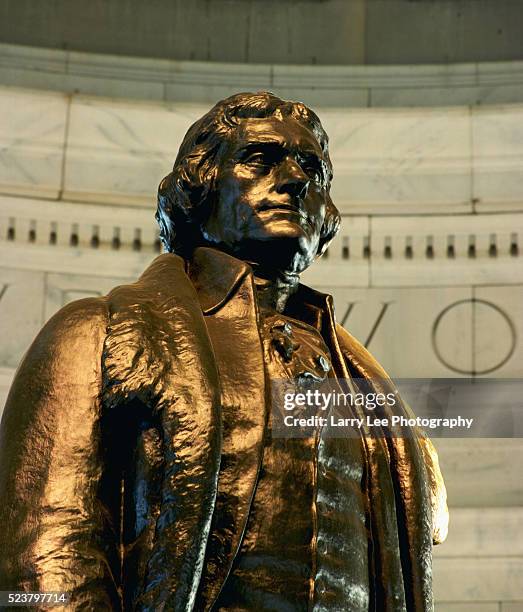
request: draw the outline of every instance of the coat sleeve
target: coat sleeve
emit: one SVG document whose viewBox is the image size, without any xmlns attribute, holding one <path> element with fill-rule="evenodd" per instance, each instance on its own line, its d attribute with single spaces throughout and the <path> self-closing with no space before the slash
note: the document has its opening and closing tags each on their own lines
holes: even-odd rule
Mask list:
<svg viewBox="0 0 523 612">
<path fill-rule="evenodd" d="M 431 497 L 431 501 L 433 524 L 433 544 L 439 544 L 445 541 L 448 535 L 449 517 L 446 488 L 440 468 L 437 452 L 429 438 L 425 436 L 420 441 L 423 451 L 428 474 Z"/>
<path fill-rule="evenodd" d="M 118 610 L 121 606 L 118 588 L 120 565 L 119 477 L 117 464 L 107 460 L 101 401 L 101 361 L 107 321 L 107 307 L 104 299 L 90 298 L 71 303 L 55 315 L 40 332 L 19 367 L 6 403 L 0 431 L 0 590 L 61 591 L 70 593 L 70 610 Z"/>
<path fill-rule="evenodd" d="M 434 544 L 439 544 L 445 541 L 448 533 L 449 517 L 446 488 L 439 464 L 437 451 L 431 441 L 422 431 L 418 429 L 418 440 L 425 464 L 430 495 L 430 500 L 432 515 L 432 538 Z M 362 377 L 368 377 L 385 381 L 390 380 L 386 372 L 362 344 L 344 329 L 341 325 L 337 324 L 336 331 L 342 345 L 345 357 L 356 369 Z M 405 403 L 401 403 L 410 416 L 414 416 L 412 409 Z"/>
</svg>

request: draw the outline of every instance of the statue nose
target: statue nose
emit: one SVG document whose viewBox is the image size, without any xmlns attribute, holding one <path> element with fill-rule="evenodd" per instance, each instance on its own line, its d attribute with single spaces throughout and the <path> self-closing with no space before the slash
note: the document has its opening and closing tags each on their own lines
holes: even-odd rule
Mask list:
<svg viewBox="0 0 523 612">
<path fill-rule="evenodd" d="M 279 184 L 277 187 L 277 193 L 287 193 L 292 196 L 304 199 L 307 195 L 310 183 L 310 179 L 305 173 L 296 161 L 295 161 L 287 157 L 281 170 L 281 175 Z"/>
</svg>

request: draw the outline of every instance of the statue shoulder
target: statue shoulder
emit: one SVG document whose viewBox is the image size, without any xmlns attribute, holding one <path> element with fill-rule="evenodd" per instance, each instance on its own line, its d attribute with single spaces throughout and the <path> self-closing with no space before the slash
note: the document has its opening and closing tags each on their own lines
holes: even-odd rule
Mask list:
<svg viewBox="0 0 523 612">
<path fill-rule="evenodd" d="M 71 366 L 79 357 L 78 353 L 85 356 L 89 352 L 89 347 L 95 344 L 102 345 L 108 318 L 107 299 L 100 297 L 90 297 L 74 301 L 64 306 L 48 320 L 36 337 L 22 361 L 21 368 L 29 361 L 47 361 L 56 366 L 61 359 L 66 360 Z"/>
<path fill-rule="evenodd" d="M 64 306 L 47 321 L 35 338 L 21 361 L 11 387 L 6 406 L 6 414 L 10 405 L 15 403 L 17 411 L 24 399 L 31 395 L 32 410 L 37 410 L 36 405 L 56 405 L 52 400 L 58 387 L 62 388 L 85 384 L 90 388 L 103 386 L 103 369 L 107 340 L 111 333 L 118 336 L 118 329 L 114 329 L 114 318 L 122 325 L 129 319 L 138 318 L 144 301 L 150 296 L 157 296 L 165 269 L 183 269 L 183 265 L 176 256 L 162 255 L 154 260 L 137 282 L 117 286 L 106 296 L 90 297 L 76 300 Z"/>
<path fill-rule="evenodd" d="M 48 359 L 55 364 L 61 357 L 71 362 L 75 360 L 75 350 L 85 355 L 88 351 L 89 346 L 102 343 L 108 320 L 108 309 L 106 297 L 90 297 L 74 301 L 64 306 L 48 320 L 36 337 L 22 361 L 21 368 L 26 361 Z"/>
<path fill-rule="evenodd" d="M 358 376 L 375 378 L 380 379 L 389 379 L 388 375 L 384 369 L 368 350 L 353 336 L 337 322 L 336 327 L 336 332 L 342 353 L 352 367 L 355 369 Z"/>
<path fill-rule="evenodd" d="M 40 347 L 49 343 L 55 347 L 74 342 L 79 338 L 94 340 L 100 336 L 105 336 L 110 328 L 111 321 L 124 310 L 127 317 L 136 318 L 139 310 L 143 309 L 142 304 L 150 305 L 160 299 L 159 293 L 162 289 L 162 298 L 168 293 L 176 294 L 176 288 L 181 276 L 185 276 L 183 259 L 173 254 L 165 254 L 156 258 L 136 282 L 131 282 L 114 287 L 106 296 L 89 297 L 73 301 L 63 307 L 48 320 L 32 344 Z"/>
<path fill-rule="evenodd" d="M 141 310 L 141 303 L 148 303 L 157 298 L 160 291 L 166 292 L 172 287 L 176 287 L 176 281 L 184 274 L 184 260 L 173 254 L 164 254 L 156 258 L 136 282 L 120 285 L 111 290 L 107 296 L 90 297 L 76 300 L 64 306 L 47 321 L 31 345 L 21 365 L 35 359 L 50 359 L 55 364 L 60 358 L 75 360 L 74 351 L 78 350 L 82 354 L 92 354 L 90 347 L 96 347 L 99 353 L 97 357 L 99 362 L 105 338 L 110 330 L 111 321 L 122 309 L 127 317 L 137 316 L 132 309 Z M 170 289 L 174 293 L 175 289 Z"/>
</svg>

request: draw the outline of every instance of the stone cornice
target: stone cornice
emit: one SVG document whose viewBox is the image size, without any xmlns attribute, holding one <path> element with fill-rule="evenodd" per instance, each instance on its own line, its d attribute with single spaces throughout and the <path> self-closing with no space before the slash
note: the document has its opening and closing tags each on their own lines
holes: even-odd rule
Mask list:
<svg viewBox="0 0 523 612">
<path fill-rule="evenodd" d="M 523 214 L 519 213 L 380 217 L 379 216 L 344 216 L 340 233 L 325 256 L 307 272 L 305 280 L 315 286 L 436 286 L 506 284 L 523 283 L 523 267 L 514 264 L 519 261 L 523 237 Z M 129 207 L 60 202 L 0 196 L 0 256 L 5 265 L 27 269 L 84 274 L 94 271 L 100 276 L 136 277 L 150 260 L 161 250 L 152 210 Z"/>
<path fill-rule="evenodd" d="M 187 101 L 206 104 L 237 91 L 268 89 L 287 97 L 302 100 L 309 104 L 326 107 L 368 107 L 435 106 L 523 102 L 523 61 L 471 63 L 440 65 L 334 66 L 312 66 L 226 63 L 167 60 L 118 56 L 0 44 L 0 80 L 1 84 L 104 96 L 167 101 Z"/>
</svg>

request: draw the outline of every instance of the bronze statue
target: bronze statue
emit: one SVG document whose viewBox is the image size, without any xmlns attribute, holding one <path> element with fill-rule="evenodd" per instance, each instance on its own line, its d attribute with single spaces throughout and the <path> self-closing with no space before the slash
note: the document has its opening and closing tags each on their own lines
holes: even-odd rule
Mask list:
<svg viewBox="0 0 523 612">
<path fill-rule="evenodd" d="M 334 320 L 332 299 L 299 283 L 299 274 L 321 255 L 338 230 L 340 217 L 329 195 L 332 173 L 327 137 L 317 116 L 303 104 L 284 101 L 267 92 L 238 94 L 218 103 L 187 131 L 172 171 L 159 185 L 157 216 L 166 253 L 158 257 L 135 284 L 115 288 L 106 297 L 82 299 L 66 306 L 45 325 L 26 355 L 16 375 L 3 416 L 0 439 L 0 590 L 67 591 L 71 610 L 250 610 L 423 611 L 432 609 L 431 561 L 433 543 L 445 538 L 447 516 L 444 490 L 435 452 L 426 438 L 367 435 L 343 439 L 318 435 L 297 440 L 271 437 L 269 380 L 274 378 L 349 379 L 389 392 L 395 388 L 372 356 Z"/>
</svg>

